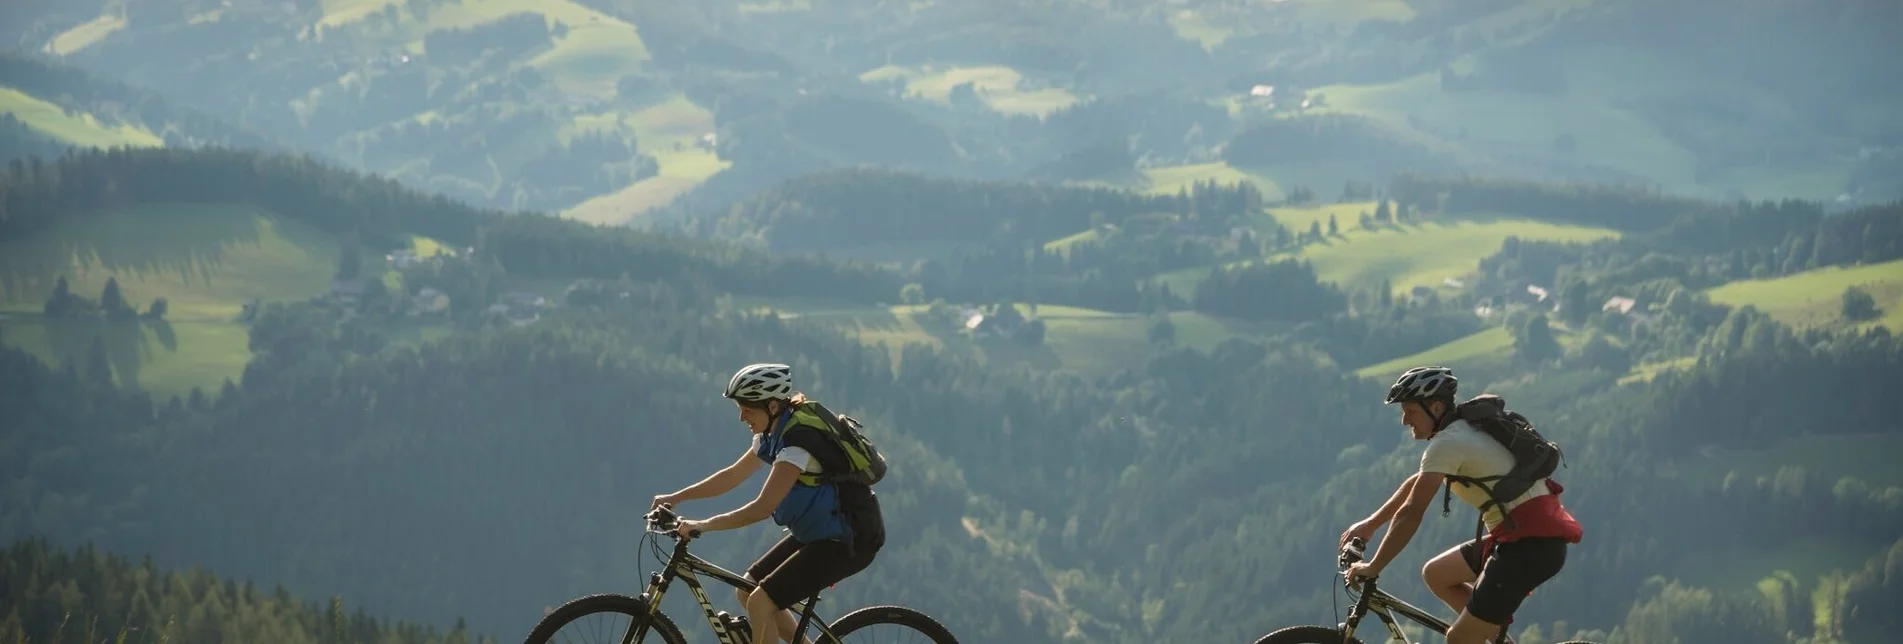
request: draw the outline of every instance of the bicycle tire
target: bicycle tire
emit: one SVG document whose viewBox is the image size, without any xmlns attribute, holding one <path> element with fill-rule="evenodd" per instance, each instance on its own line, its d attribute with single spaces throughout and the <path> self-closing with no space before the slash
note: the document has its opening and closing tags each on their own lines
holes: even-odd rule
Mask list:
<svg viewBox="0 0 1903 644">
<path fill-rule="evenodd" d="M 854 631 L 874 625 L 891 624 L 909 627 L 926 635 L 934 644 L 957 644 L 958 640 L 950 631 L 935 619 L 917 610 L 901 606 L 881 605 L 858 609 L 840 618 L 828 626 L 833 635 L 841 640 Z"/>
<path fill-rule="evenodd" d="M 589 615 L 599 613 L 613 613 L 627 615 L 633 624 L 648 618 L 647 602 L 643 599 L 620 594 L 604 593 L 577 598 L 569 601 L 548 614 L 540 621 L 525 640 L 525 644 L 547 644 L 554 634 L 569 623 Z M 686 644 L 686 639 L 670 618 L 660 611 L 655 611 L 649 634 L 658 634 L 663 644 Z"/>
<path fill-rule="evenodd" d="M 1258 639 L 1254 644 L 1343 644 L 1342 632 L 1339 628 L 1316 625 L 1305 625 L 1281 628 Z M 1346 644 L 1363 644 L 1357 637 L 1349 637 Z"/>
</svg>

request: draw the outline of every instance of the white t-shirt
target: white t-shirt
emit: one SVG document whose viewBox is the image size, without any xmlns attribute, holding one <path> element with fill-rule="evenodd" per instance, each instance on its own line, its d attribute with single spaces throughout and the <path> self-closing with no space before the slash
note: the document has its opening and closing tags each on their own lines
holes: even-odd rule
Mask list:
<svg viewBox="0 0 1903 644">
<path fill-rule="evenodd" d="M 822 473 L 823 469 L 820 462 L 816 459 L 805 449 L 793 446 L 785 446 L 775 455 L 774 463 L 785 462 L 792 463 L 806 472 L 815 474 Z M 763 438 L 763 434 L 754 434 L 752 440 L 752 447 L 754 454 L 758 452 Z"/>
<path fill-rule="evenodd" d="M 1512 453 L 1489 435 L 1462 420 L 1456 420 L 1431 439 L 1422 456 L 1421 472 L 1449 474 L 1472 478 L 1481 478 L 1503 475 L 1509 472 L 1514 464 Z M 1491 499 L 1480 486 L 1453 483 L 1453 494 L 1477 509 Z M 1520 496 L 1507 504 L 1507 512 L 1529 500 L 1550 493 L 1546 486 L 1536 483 Z M 1483 514 L 1483 521 L 1490 528 L 1498 525 L 1504 518 L 1503 510 L 1496 506 Z"/>
</svg>

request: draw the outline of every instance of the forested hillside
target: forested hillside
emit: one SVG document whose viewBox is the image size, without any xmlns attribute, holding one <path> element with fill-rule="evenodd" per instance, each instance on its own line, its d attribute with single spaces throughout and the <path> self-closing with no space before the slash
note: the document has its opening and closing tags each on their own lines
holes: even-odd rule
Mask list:
<svg viewBox="0 0 1903 644">
<path fill-rule="evenodd" d="M 756 313 L 732 296 L 880 291 L 852 280 L 884 280 L 889 294 L 912 275 L 629 231 L 615 232 L 538 216 L 482 211 L 296 158 L 214 151 L 98 152 L 14 170 L 7 181 L 7 235 L 30 241 L 45 225 L 101 207 L 98 199 L 258 203 L 351 240 L 425 234 L 472 249 L 465 286 L 482 294 L 484 280 L 556 280 L 560 303 L 528 321 L 483 315 L 430 342 L 392 342 L 385 336 L 404 316 L 327 296 L 267 299 L 247 322 L 250 364 L 226 386 L 158 397 L 117 384 L 110 362 L 48 363 L 16 349 L 5 325 L 0 414 L 8 419 L 4 539 L 38 536 L 285 587 L 299 596 L 340 596 L 383 615 L 507 638 L 524 634 L 545 609 L 584 592 L 631 591 L 642 584 L 637 507 L 724 464 L 745 439 L 716 392 L 736 366 L 766 358 L 793 363 L 805 392 L 866 419 L 896 465 L 881 489 L 893 533 L 877 564 L 832 592 L 833 615 L 874 601 L 909 604 L 940 618 L 966 641 L 1245 641 L 1280 625 L 1327 621 L 1334 535 L 1382 501 L 1419 457 L 1379 398 L 1393 373 L 1357 376 L 1330 352 L 1357 351 L 1385 336 L 1263 331 L 1200 348 L 1159 336 L 1127 363 L 1055 371 L 930 344 L 882 347 L 823 323 Z M 1478 261 L 1491 278 L 1513 284 L 1528 270 L 1561 277 L 1558 308 L 1499 301 L 1515 336 L 1510 360 L 1458 362 L 1466 393 L 1499 392 L 1567 449 L 1566 498 L 1588 529 L 1563 575 L 1539 591 L 1514 625 L 1524 642 L 1578 635 L 1622 642 L 1717 637 L 1730 641 L 1879 642 L 1898 594 L 1893 568 L 1903 529 L 1903 485 L 1888 465 L 1900 438 L 1866 411 L 1903 375 L 1903 344 L 1883 326 L 1791 327 L 1751 308 L 1713 305 L 1699 292 L 1788 253 L 1787 239 L 1828 240 L 1777 274 L 1893 256 L 1898 207 L 1825 217 L 1803 204 L 1689 209 L 1649 232 L 1584 245 L 1513 243 Z M 1393 324 L 1480 304 L 1471 297 L 1390 293 L 1323 316 L 1334 324 Z M 1394 578 L 1471 532 L 1471 514 L 1458 507 L 1450 518 L 1429 517 Z M 742 566 L 775 535 L 762 527 L 708 537 L 700 547 L 715 560 Z M 1636 292 L 1640 305 L 1577 317 L 1568 300 Z M 1566 192 L 1516 205 L 1531 215 L 1567 219 Z M 686 505 L 689 517 L 718 513 L 752 494 L 746 487 L 724 498 Z M 1313 272 L 1282 270 L 1276 279 L 1326 291 Z M 1433 601 L 1415 584 L 1389 584 L 1414 601 Z M 691 600 L 676 594 L 667 609 L 689 615 Z M 1838 230 L 1862 230 L 1856 245 L 1841 245 Z M 1676 362 L 1644 374 L 1639 363 Z"/>
<path fill-rule="evenodd" d="M 300 600 L 281 585 L 267 592 L 251 583 L 218 576 L 202 568 L 170 569 L 156 565 L 150 557 L 133 560 L 85 545 L 71 549 L 53 546 L 41 538 L 13 542 L 0 559 L 0 583 L 8 592 L 7 612 L 0 618 L 0 641 L 55 644 L 111 641 L 143 644 L 170 641 L 213 642 L 277 642 L 304 644 L 327 642 L 376 642 L 394 644 L 489 644 L 499 640 L 492 637 L 473 637 L 461 621 L 447 629 L 379 618 L 334 596 L 326 603 Z"/>
</svg>

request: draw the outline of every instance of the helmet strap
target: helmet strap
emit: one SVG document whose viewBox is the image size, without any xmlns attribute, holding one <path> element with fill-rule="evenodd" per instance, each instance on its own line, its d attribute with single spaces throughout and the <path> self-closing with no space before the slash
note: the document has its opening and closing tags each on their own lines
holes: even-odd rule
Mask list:
<svg viewBox="0 0 1903 644">
<path fill-rule="evenodd" d="M 1433 424 L 1433 429 L 1431 433 L 1437 433 L 1445 428 L 1456 416 L 1454 406 L 1451 399 L 1424 399 L 1419 402 L 1424 412 L 1428 414 Z M 1444 411 L 1436 415 L 1431 408 L 1431 404 L 1437 400 L 1443 402 Z"/>
</svg>

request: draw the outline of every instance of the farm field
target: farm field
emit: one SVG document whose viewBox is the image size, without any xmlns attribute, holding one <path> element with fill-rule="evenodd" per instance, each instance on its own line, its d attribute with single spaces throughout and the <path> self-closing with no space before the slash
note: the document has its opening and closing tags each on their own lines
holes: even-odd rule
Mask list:
<svg viewBox="0 0 1903 644">
<path fill-rule="evenodd" d="M 129 124 L 106 125 L 89 113 L 69 114 L 59 106 L 12 88 L 0 87 L 0 113 L 10 114 L 30 128 L 74 146 L 105 148 L 118 146 L 159 147 L 164 144 L 160 138 L 144 128 Z"/>
<path fill-rule="evenodd" d="M 1387 226 L 1370 231 L 1359 227 L 1359 213 L 1374 211 L 1373 203 L 1345 203 L 1302 208 L 1270 208 L 1272 218 L 1296 232 L 1308 231 L 1311 224 L 1319 224 L 1325 236 L 1328 217 L 1334 216 L 1339 233 L 1290 253 L 1277 253 L 1270 261 L 1293 257 L 1313 263 L 1319 278 L 1346 287 L 1369 287 L 1388 279 L 1398 294 L 1417 286 L 1438 287 L 1446 278 L 1460 278 L 1477 269 L 1480 259 L 1499 250 L 1508 237 L 1535 240 L 1583 242 L 1619 236 L 1617 231 L 1524 219 L 1465 216 Z M 1157 276 L 1175 292 L 1189 293 L 1209 269 L 1205 267 L 1173 271 Z"/>
<path fill-rule="evenodd" d="M 955 67 L 939 69 L 928 66 L 906 67 L 888 65 L 862 73 L 859 77 L 862 82 L 881 83 L 897 79 L 904 83 L 906 96 L 946 102 L 953 87 L 965 83 L 972 83 L 978 96 L 995 111 L 1007 114 L 1041 116 L 1064 108 L 1078 102 L 1079 98 L 1064 88 L 1040 88 L 1024 87 L 1024 79 L 1018 71 L 1003 66 Z"/>
<path fill-rule="evenodd" d="M 1842 294 L 1849 286 L 1858 286 L 1871 294 L 1879 310 L 1879 319 L 1855 324 L 1858 329 L 1881 325 L 1894 332 L 1903 331 L 1903 259 L 1851 267 L 1825 267 L 1773 279 L 1736 281 L 1708 290 L 1707 294 L 1714 303 L 1737 307 L 1750 305 L 1784 323 L 1797 327 L 1843 327 L 1847 324 L 1842 318 Z"/>
</svg>

